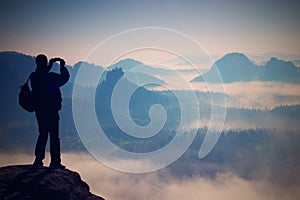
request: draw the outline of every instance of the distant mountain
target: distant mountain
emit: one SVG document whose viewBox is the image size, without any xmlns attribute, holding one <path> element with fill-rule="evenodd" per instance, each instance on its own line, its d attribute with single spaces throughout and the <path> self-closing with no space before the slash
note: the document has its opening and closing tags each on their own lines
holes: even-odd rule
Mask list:
<svg viewBox="0 0 300 200">
<path fill-rule="evenodd" d="M 9 76 L 3 77 L 2 76 L 2 81 L 10 81 L 14 79 L 15 79 L 20 83 L 24 81 L 24 75 L 29 75 L 31 71 L 33 71 L 35 67 L 35 62 L 34 57 L 20 53 L 7 51 L 8 52 L 0 52 L 0 73 L 3 74 L 9 74 Z"/>
<path fill-rule="evenodd" d="M 0 121 L 6 123 L 10 122 L 12 118 L 16 119 L 20 116 L 24 116 L 24 112 L 22 112 L 21 108 L 14 105 L 18 105 L 18 94 L 20 87 L 26 80 L 30 73 L 34 70 L 35 62 L 33 57 L 26 55 L 14 52 L 0 52 L 0 69 L 1 81 L 0 88 L 2 92 L 0 103 L 1 114 L 0 117 Z M 20 115 L 14 116 L 16 112 L 21 114 Z"/>
<path fill-rule="evenodd" d="M 162 68 L 158 68 L 147 65 L 139 61 L 132 59 L 128 58 L 123 60 L 122 60 L 108 67 L 108 69 L 118 68 L 122 68 L 125 72 L 129 71 L 138 72 L 150 75 L 166 75 L 172 72 L 172 70 L 170 70 Z"/>
<path fill-rule="evenodd" d="M 122 68 L 127 73 L 126 75 L 128 80 L 139 85 L 140 83 L 149 82 L 160 84 L 165 84 L 165 81 L 155 77 L 155 75 L 166 75 L 172 73 L 173 73 L 173 71 L 161 68 L 155 68 L 151 66 L 145 64 L 139 61 L 132 59 L 128 58 L 120 61 L 108 67 L 108 69 Z"/>
<path fill-rule="evenodd" d="M 104 70 L 102 66 L 97 65 L 83 61 L 80 61 L 75 64 L 74 65 L 74 66 L 69 69 L 70 73 L 70 82 L 73 83 L 75 82 L 75 80 L 77 73 L 80 67 L 85 68 L 84 72 L 86 77 L 92 77 L 96 75 L 94 74 L 101 74 Z M 85 85 L 83 86 L 89 86 L 93 84 L 91 79 L 87 78 L 84 83 Z"/>
<path fill-rule="evenodd" d="M 170 75 L 180 72 L 188 73 L 197 72 L 199 71 L 196 69 L 179 69 L 175 70 L 173 69 L 169 69 L 158 67 L 153 67 L 145 64 L 139 61 L 129 58 L 126 59 L 122 60 L 108 67 L 108 69 L 111 69 L 119 67 L 120 69 L 120 67 L 126 72 L 132 70 L 135 72 L 138 72 L 146 74 L 153 76 L 157 75 L 164 76 Z"/>
<path fill-rule="evenodd" d="M 256 65 L 247 58 L 244 54 L 240 53 L 232 53 L 226 55 L 220 59 L 216 61 L 209 71 L 208 71 L 201 76 L 199 76 L 193 79 L 192 82 L 219 82 L 219 79 L 215 76 L 216 69 L 218 69 L 222 78 L 224 83 L 228 83 L 242 81 L 246 82 L 253 81 L 266 81 L 289 82 L 300 82 L 300 75 L 299 71 L 295 65 L 291 62 L 282 61 L 275 58 L 271 58 L 266 64 L 262 66 Z"/>
<path fill-rule="evenodd" d="M 300 78 L 300 74 L 297 67 L 291 62 L 290 61 L 288 62 L 282 60 L 278 60 L 277 58 L 272 57 L 266 64 L 263 68 L 261 75 L 261 80 L 270 81 L 292 82 L 299 82 Z"/>
</svg>

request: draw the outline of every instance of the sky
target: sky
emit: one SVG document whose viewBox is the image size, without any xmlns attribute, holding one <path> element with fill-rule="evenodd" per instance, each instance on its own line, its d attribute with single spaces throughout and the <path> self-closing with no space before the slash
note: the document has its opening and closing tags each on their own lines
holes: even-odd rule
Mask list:
<svg viewBox="0 0 300 200">
<path fill-rule="evenodd" d="M 147 1 L 143 0 L 115 1 L 92 0 L 86 1 L 79 0 L 53 1 L 30 0 L 26 1 L 18 0 L 5 0 L 0 2 L 0 51 L 16 51 L 31 55 L 35 55 L 42 52 L 50 56 L 60 56 L 66 59 L 67 63 L 71 65 L 80 60 L 84 60 L 91 50 L 98 44 L 113 35 L 129 29 L 145 27 L 159 27 L 171 29 L 181 32 L 191 37 L 203 46 L 210 55 L 222 56 L 227 53 L 234 52 L 241 52 L 251 55 L 270 55 L 270 53 L 283 53 L 287 55 L 300 55 L 300 14 L 299 10 L 300 2 L 295 0 L 268 0 L 264 1 L 254 0 L 228 0 L 224 1 L 208 0 L 187 0 L 163 1 L 157 0 Z"/>
</svg>

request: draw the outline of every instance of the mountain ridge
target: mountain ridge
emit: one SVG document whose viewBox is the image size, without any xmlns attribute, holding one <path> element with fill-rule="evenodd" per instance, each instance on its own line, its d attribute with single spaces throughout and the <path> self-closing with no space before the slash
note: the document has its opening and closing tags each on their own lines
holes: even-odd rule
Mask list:
<svg viewBox="0 0 300 200">
<path fill-rule="evenodd" d="M 277 82 L 300 83 L 300 69 L 291 61 L 287 61 L 281 60 L 275 57 L 271 57 L 264 65 L 260 65 L 256 64 L 252 61 L 243 53 L 234 52 L 225 55 L 217 60 L 215 62 L 208 71 L 201 76 L 198 76 L 192 79 L 191 82 L 201 82 L 205 81 L 210 82 L 220 82 L 219 78 L 215 78 L 215 70 L 218 69 L 222 78 L 223 82 L 228 83 L 242 81 L 246 82 L 251 81 L 273 81 Z M 174 70 L 161 68 L 152 67 L 132 58 L 126 58 L 106 68 L 111 69 L 121 67 L 125 72 L 129 70 L 132 74 L 129 76 L 135 76 L 135 79 L 140 80 L 139 82 L 143 82 L 144 80 L 161 84 L 165 84 L 164 80 L 157 78 L 156 75 L 170 75 L 170 73 L 176 73 Z M 9 66 L 9 69 L 4 69 L 1 67 L 1 73 L 3 70 L 10 70 L 15 72 L 20 84 L 23 80 L 22 74 L 30 75 L 30 71 L 33 71 L 35 66 L 34 57 L 26 54 L 13 51 L 2 51 L 0 54 L 0 66 L 5 66 Z M 84 61 L 79 61 L 72 66 L 70 66 L 70 73 L 74 75 L 71 77 L 75 78 L 80 66 L 90 66 L 92 74 L 93 70 L 101 71 L 107 69 L 99 65 L 98 65 Z M 58 70 L 58 64 L 54 64 L 53 71 Z M 180 72 L 184 73 L 184 70 L 177 70 L 177 73 Z M 71 82 L 75 82 L 72 78 Z M 24 67 L 17 67 L 22 66 Z"/>
<path fill-rule="evenodd" d="M 216 76 L 216 70 L 218 70 L 224 83 L 229 83 L 241 81 L 247 82 L 252 81 L 273 81 L 277 82 L 300 83 L 300 76 L 299 69 L 290 61 L 286 61 L 280 60 L 272 56 L 269 61 L 267 61 L 265 65 L 257 65 L 252 62 L 245 54 L 241 53 L 230 53 L 217 60 L 209 70 L 201 76 L 198 76 L 193 79 L 192 82 L 221 82 L 220 78 Z"/>
</svg>

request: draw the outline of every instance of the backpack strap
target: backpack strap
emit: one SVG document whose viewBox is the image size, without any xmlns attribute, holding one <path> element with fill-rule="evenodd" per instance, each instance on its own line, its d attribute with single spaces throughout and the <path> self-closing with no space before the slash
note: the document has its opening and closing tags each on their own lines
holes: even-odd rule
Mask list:
<svg viewBox="0 0 300 200">
<path fill-rule="evenodd" d="M 26 85 L 30 86 L 29 85 L 28 83 L 32 75 L 32 72 L 28 77 L 26 81 L 21 87 L 21 90 L 23 86 L 24 87 Z"/>
<path fill-rule="evenodd" d="M 29 84 L 28 83 L 31 78 L 33 71 L 28 77 L 25 83 L 25 84 Z"/>
</svg>

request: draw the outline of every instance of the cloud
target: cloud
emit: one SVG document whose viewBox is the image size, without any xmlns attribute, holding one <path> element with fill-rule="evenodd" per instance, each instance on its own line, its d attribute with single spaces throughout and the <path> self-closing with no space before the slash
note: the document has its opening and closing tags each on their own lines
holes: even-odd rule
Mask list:
<svg viewBox="0 0 300 200">
<path fill-rule="evenodd" d="M 154 199 L 161 199 L 165 200 L 182 199 L 195 200 L 202 199 L 217 200 L 221 199 L 266 200 L 276 200 L 282 199 L 291 200 L 300 198 L 299 185 L 282 187 L 263 180 L 246 180 L 231 173 L 225 173 L 219 174 L 214 178 L 205 178 L 200 176 L 184 177 L 176 177 L 169 172 L 168 168 L 157 172 L 145 174 L 131 174 L 118 172 L 107 167 L 97 161 L 87 154 L 83 154 L 67 153 L 62 156 L 64 164 L 70 169 L 79 172 L 82 178 L 90 185 L 92 192 L 103 196 L 107 199 L 138 200 L 143 199 L 147 200 Z M 12 155 L 8 154 L 2 154 L 0 161 L 1 166 L 11 164 L 29 163 L 33 158 L 32 156 L 21 154 Z M 49 157 L 47 157 L 46 162 L 49 162 Z"/>
<path fill-rule="evenodd" d="M 293 105 L 296 104 L 300 104 L 300 95 L 299 97 L 300 85 L 298 84 L 294 84 L 275 82 L 263 82 L 257 81 L 255 82 L 242 82 L 227 84 L 225 84 L 225 90 L 229 97 L 227 104 L 228 107 L 237 107 L 260 108 L 271 108 L 282 105 L 287 104 Z"/>
<path fill-rule="evenodd" d="M 222 88 L 224 87 L 225 92 L 228 96 L 226 103 L 227 107 L 250 108 L 262 109 L 267 108 L 272 108 L 276 106 L 285 105 L 293 105 L 300 104 L 300 84 L 285 83 L 279 82 L 268 82 L 258 81 L 244 82 L 240 82 L 221 84 L 209 84 L 209 89 L 207 83 L 195 83 L 197 82 L 188 83 L 188 80 L 192 80 L 195 74 L 191 73 L 183 73 L 179 74 L 184 78 L 185 84 L 182 84 L 183 81 L 178 81 L 178 77 L 173 76 L 165 77 L 158 77 L 164 80 L 168 83 L 172 89 L 181 90 L 190 90 L 206 92 L 224 92 Z M 167 88 L 156 88 L 159 89 L 164 90 Z"/>
</svg>

